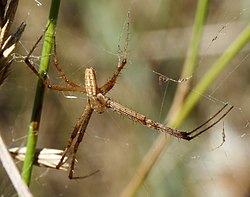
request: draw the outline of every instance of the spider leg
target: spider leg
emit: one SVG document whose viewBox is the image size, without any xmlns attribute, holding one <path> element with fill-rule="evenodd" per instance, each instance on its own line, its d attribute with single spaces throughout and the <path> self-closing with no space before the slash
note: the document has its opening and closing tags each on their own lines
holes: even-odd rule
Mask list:
<svg viewBox="0 0 250 197">
<path fill-rule="evenodd" d="M 77 122 L 69 139 L 67 147 L 66 147 L 61 159 L 57 165 L 56 168 L 58 169 L 63 165 L 65 156 L 66 156 L 73 142 L 73 141 L 77 135 L 77 134 L 79 130 L 82 126 L 84 123 L 87 116 L 88 118 L 90 111 L 89 107 L 90 108 L 89 104 L 88 103 L 84 110 Z"/>
<path fill-rule="evenodd" d="M 228 105 L 228 104 L 225 105 L 216 113 L 209 119 L 204 123 L 195 129 L 189 132 L 187 132 L 172 128 L 166 126 L 158 122 L 152 120 L 143 115 L 123 106 L 122 105 L 99 93 L 98 95 L 97 93 L 97 100 L 108 108 L 116 112 L 125 116 L 134 121 L 142 124 L 148 127 L 149 128 L 164 132 L 176 137 L 179 138 L 190 141 L 191 140 L 198 136 L 209 129 L 215 125 L 227 115 L 233 108 L 233 106 L 232 106 L 223 114 L 215 121 L 204 129 L 200 131 L 196 134 L 192 136 L 189 136 L 205 125 L 218 116 Z"/>
<path fill-rule="evenodd" d="M 122 60 L 123 61 L 119 61 L 117 70 L 116 71 L 113 75 L 111 79 L 105 84 L 100 88 L 100 92 L 104 95 L 112 89 L 115 84 L 118 77 L 120 73 L 127 63 L 128 44 L 129 39 L 129 35 L 130 21 L 129 22 L 130 16 L 130 12 L 128 12 L 127 17 L 127 31 L 125 41 L 124 54 Z M 118 48 L 120 48 L 119 46 Z"/>
<path fill-rule="evenodd" d="M 189 137 L 189 140 L 191 140 L 195 138 L 204 132 L 208 130 L 218 123 L 219 122 L 232 110 L 234 106 L 232 106 L 220 117 L 219 118 L 219 119 L 215 121 L 210 125 L 205 128 L 197 133 L 195 135 L 191 136 L 190 135 L 202 127 L 213 119 L 220 113 L 229 105 L 227 104 L 225 104 L 221 109 L 210 118 L 204 123 L 198 127 L 191 131 L 187 133 Z"/>
<path fill-rule="evenodd" d="M 112 89 L 115 84 L 118 77 L 120 73 L 126 64 L 127 63 L 127 59 L 123 59 L 120 65 L 119 65 L 117 70 L 109 81 L 100 88 L 100 92 L 104 95 Z"/>
<path fill-rule="evenodd" d="M 24 61 L 28 67 L 32 70 L 43 83 L 46 86 L 48 86 L 48 83 L 45 78 L 41 75 L 39 73 L 29 60 L 29 59 L 31 55 L 34 51 L 37 46 L 42 39 L 43 37 L 43 33 L 38 39 L 32 48 L 29 52 L 27 56 L 25 57 Z M 48 28 L 47 26 L 46 30 Z M 46 76 L 46 75 L 47 74 L 43 75 Z"/>
<path fill-rule="evenodd" d="M 66 74 L 64 73 L 61 67 L 58 62 L 57 55 L 56 44 L 56 40 L 54 36 L 54 64 L 56 68 L 62 77 L 65 82 L 69 85 L 73 87 L 81 87 L 75 83 L 67 78 Z"/>
<path fill-rule="evenodd" d="M 201 128 L 212 120 L 225 109 L 228 105 L 229 104 L 225 104 L 221 109 L 212 116 L 206 121 L 205 122 L 194 129 L 192 131 L 188 132 L 189 134 L 189 135 L 195 132 Z"/>
<path fill-rule="evenodd" d="M 81 87 L 68 87 L 57 85 L 50 84 L 48 80 L 46 78 L 46 73 L 44 73 L 40 74 L 32 64 L 28 58 L 28 55 L 24 60 L 26 64 L 32 71 L 42 82 L 46 87 L 53 90 L 62 91 L 68 91 L 79 92 L 86 93 L 86 92 L 85 88 Z"/>
<path fill-rule="evenodd" d="M 110 109 L 117 113 L 125 116 L 131 120 L 139 123 L 148 127 L 148 128 L 157 130 L 163 132 L 167 133 L 178 138 L 184 138 L 182 139 L 188 138 L 188 133 L 172 128 L 166 126 L 160 123 L 155 121 L 148 118 L 144 115 L 134 111 L 116 102 L 105 96 L 103 96 L 100 92 L 97 96 L 98 101 L 105 106 Z"/>
<path fill-rule="evenodd" d="M 81 142 L 86 131 L 86 129 L 90 119 L 93 112 L 93 110 L 90 105 L 89 103 L 88 103 L 84 111 L 84 118 L 79 134 L 76 142 L 74 146 L 74 151 L 73 153 L 71 165 L 69 174 L 69 178 L 72 179 L 80 179 L 88 177 L 93 174 L 99 171 L 100 170 L 95 171 L 95 172 L 85 176 L 79 177 L 73 177 L 74 166 L 75 164 L 76 156 L 78 149 L 79 145 Z"/>
<path fill-rule="evenodd" d="M 42 39 L 43 37 L 43 33 L 38 39 L 32 48 L 29 52 L 27 56 L 25 57 L 24 61 L 25 63 L 40 80 L 41 80 L 44 85 L 50 89 L 60 91 L 75 91 L 79 92 L 86 93 L 85 88 L 81 87 L 80 87 L 75 84 L 77 86 L 70 85 L 73 87 L 66 87 L 57 85 L 53 85 L 49 83 L 47 79 L 46 80 L 47 73 L 39 73 L 36 68 L 32 65 L 31 61 L 29 60 L 31 55 L 34 51 L 37 46 Z M 45 31 L 46 31 L 49 26 L 48 24 Z M 59 71 L 61 74 L 62 70 L 61 72 Z"/>
</svg>

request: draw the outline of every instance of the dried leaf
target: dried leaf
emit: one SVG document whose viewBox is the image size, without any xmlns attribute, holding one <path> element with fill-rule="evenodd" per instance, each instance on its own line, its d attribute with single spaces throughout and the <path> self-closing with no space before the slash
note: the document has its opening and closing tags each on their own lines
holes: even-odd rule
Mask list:
<svg viewBox="0 0 250 197">
<path fill-rule="evenodd" d="M 36 151 L 35 155 L 34 164 L 41 167 L 42 166 L 44 167 L 56 169 L 56 167 L 60 160 L 64 151 L 62 150 L 55 149 L 41 148 L 37 148 Z M 26 152 L 26 147 L 12 147 L 14 148 L 9 148 L 9 151 L 14 158 L 20 161 L 24 161 Z M 68 158 L 66 157 L 65 156 L 63 165 L 58 169 L 62 170 L 66 170 L 66 172 L 69 168 L 69 164 L 67 163 L 66 162 Z"/>
<path fill-rule="evenodd" d="M 4 23 L 4 18 L 5 10 L 7 2 L 7 0 L 0 0 L 0 27 L 2 27 Z"/>
<path fill-rule="evenodd" d="M 9 4 L 8 8 L 4 17 L 3 25 L 5 25 L 5 22 L 6 24 L 8 20 L 8 25 L 6 27 L 4 38 L 5 40 L 8 35 L 9 30 L 11 26 L 11 25 L 13 22 L 17 8 L 19 0 L 11 0 Z"/>
<path fill-rule="evenodd" d="M 8 5 L 8 8 L 6 8 L 7 4 L 7 0 L 0 0 L 0 52 L 0 86 L 8 76 L 9 70 L 10 72 L 10 66 L 13 60 L 9 60 L 9 57 L 15 48 L 17 43 L 19 40 L 25 28 L 26 24 L 24 23 L 21 24 L 14 33 L 10 35 L 9 32 L 10 27 L 14 19 L 18 4 L 19 0 L 11 0 Z"/>
</svg>

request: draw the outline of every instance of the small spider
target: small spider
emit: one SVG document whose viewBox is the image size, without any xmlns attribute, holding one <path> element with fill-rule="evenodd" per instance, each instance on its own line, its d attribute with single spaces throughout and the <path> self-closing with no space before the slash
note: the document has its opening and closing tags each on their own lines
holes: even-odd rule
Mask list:
<svg viewBox="0 0 250 197">
<path fill-rule="evenodd" d="M 87 126 L 93 112 L 102 113 L 108 108 L 136 122 L 143 124 L 149 128 L 157 130 L 185 140 L 191 140 L 195 138 L 212 127 L 225 117 L 233 107 L 232 106 L 223 114 L 215 121 L 210 125 L 198 132 L 198 130 L 212 120 L 224 110 L 228 105 L 224 105 L 220 110 L 204 123 L 195 129 L 189 132 L 183 131 L 168 127 L 162 124 L 152 120 L 143 115 L 132 110 L 110 99 L 106 95 L 113 87 L 116 83 L 116 81 L 120 73 L 125 66 L 127 62 L 128 41 L 129 31 L 129 20 L 127 23 L 127 28 L 126 41 L 124 49 L 124 53 L 121 61 L 119 61 L 117 69 L 109 81 L 99 88 L 98 84 L 97 84 L 95 72 L 93 68 L 87 68 L 85 71 L 85 87 L 80 86 L 68 79 L 59 64 L 57 60 L 56 53 L 56 46 L 54 41 L 54 63 L 56 68 L 60 74 L 67 85 L 67 86 L 52 85 L 45 77 L 38 73 L 38 72 L 29 59 L 32 53 L 41 39 L 43 35 L 40 37 L 25 59 L 25 62 L 28 66 L 37 76 L 42 81 L 44 85 L 50 89 L 60 91 L 70 91 L 77 92 L 86 93 L 87 97 L 87 102 L 85 107 L 79 119 L 76 124 L 70 137 L 66 148 L 59 163 L 57 164 L 56 168 L 58 169 L 64 164 L 66 156 L 69 150 L 72 145 L 75 138 L 77 137 L 74 147 L 69 175 L 70 179 L 84 178 L 90 176 L 78 177 L 73 176 L 74 167 L 77 153 L 79 145 L 81 142 L 86 131 Z M 128 20 L 129 18 L 129 12 L 128 14 Z"/>
</svg>

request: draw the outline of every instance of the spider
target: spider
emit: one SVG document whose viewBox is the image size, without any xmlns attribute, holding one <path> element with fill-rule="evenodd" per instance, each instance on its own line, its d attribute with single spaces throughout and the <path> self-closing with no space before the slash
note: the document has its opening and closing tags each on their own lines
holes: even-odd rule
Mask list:
<svg viewBox="0 0 250 197">
<path fill-rule="evenodd" d="M 118 65 L 117 69 L 113 75 L 103 86 L 99 87 L 97 83 L 95 72 L 94 68 L 87 68 L 85 71 L 85 87 L 80 86 L 68 79 L 66 75 L 63 71 L 58 62 L 56 54 L 56 45 L 54 40 L 54 64 L 67 86 L 62 86 L 50 84 L 48 80 L 43 76 L 46 76 L 46 73 L 42 75 L 38 73 L 38 72 L 29 59 L 32 53 L 41 39 L 42 39 L 43 35 L 39 38 L 33 47 L 24 60 L 26 64 L 37 76 L 43 83 L 47 88 L 58 91 L 69 91 L 85 93 L 87 96 L 87 102 L 85 107 L 81 115 L 76 124 L 70 137 L 67 145 L 59 163 L 57 164 L 56 168 L 58 169 L 64 164 L 66 156 L 76 137 L 76 141 L 74 145 L 72 157 L 71 164 L 68 177 L 71 179 L 75 179 L 88 177 L 89 175 L 82 177 L 77 177 L 73 176 L 75 161 L 78 148 L 84 136 L 88 124 L 92 114 L 95 112 L 100 114 L 104 112 L 106 109 L 110 109 L 132 120 L 148 127 L 149 128 L 169 134 L 175 137 L 190 141 L 198 136 L 212 127 L 225 117 L 233 107 L 232 106 L 223 114 L 216 120 L 212 124 L 201 130 L 200 129 L 211 121 L 223 111 L 229 104 L 225 104 L 221 109 L 205 122 L 192 131 L 187 132 L 168 127 L 160 123 L 155 121 L 148 118 L 144 115 L 136 112 L 110 99 L 106 95 L 115 85 L 118 77 L 122 70 L 125 66 L 127 62 L 128 41 L 129 33 L 129 19 L 126 24 L 127 30 L 124 50 L 123 57 L 119 59 Z M 128 20 L 129 18 L 129 12 L 128 14 Z"/>
</svg>

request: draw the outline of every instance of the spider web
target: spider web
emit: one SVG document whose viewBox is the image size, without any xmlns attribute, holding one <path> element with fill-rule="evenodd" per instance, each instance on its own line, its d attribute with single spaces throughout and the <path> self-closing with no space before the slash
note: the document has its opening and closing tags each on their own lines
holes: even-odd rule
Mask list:
<svg viewBox="0 0 250 197">
<path fill-rule="evenodd" d="M 249 48 L 245 47 L 225 71 L 202 97 L 198 105 L 181 128 L 185 130 L 190 130 L 206 120 L 226 102 L 235 106 L 235 110 L 231 113 L 218 125 L 192 142 L 172 139 L 171 144 L 161 156 L 148 178 L 139 191 L 137 196 L 249 196 L 249 165 L 246 158 L 249 153 L 249 132 L 248 77 L 249 69 L 248 62 Z M 122 73 L 115 87 L 108 96 L 124 105 L 146 115 L 154 120 L 163 122 L 171 103 L 177 83 L 169 81 L 159 86 L 157 75 L 152 72 L 156 71 L 174 80 L 179 80 L 183 61 L 185 55 L 195 11 L 195 3 L 189 3 L 189 8 L 185 15 L 180 15 L 185 10 L 183 6 L 173 3 L 172 8 L 181 16 L 177 17 L 172 13 L 167 25 L 159 20 L 161 12 L 165 17 L 167 6 L 161 5 L 160 1 L 146 4 L 135 0 L 132 6 L 132 27 L 129 44 L 129 63 Z M 32 190 L 43 196 L 43 192 L 52 196 L 78 196 L 95 194 L 95 196 L 119 196 L 121 192 L 134 174 L 137 168 L 159 133 L 134 123 L 110 111 L 102 115 L 94 115 L 90 122 L 85 136 L 77 155 L 78 161 L 75 171 L 76 175 L 84 175 L 99 168 L 102 172 L 85 180 L 69 181 L 66 172 L 35 167 Z M 122 9 L 122 13 L 116 14 L 124 5 L 112 2 L 108 13 L 106 5 L 89 2 L 88 8 L 78 3 L 86 13 L 83 17 L 82 21 L 71 16 L 61 16 L 56 36 L 57 42 L 58 60 L 68 77 L 79 84 L 83 84 L 83 70 L 88 66 L 96 67 L 98 84 L 102 85 L 111 76 L 117 65 L 117 45 L 127 9 Z M 1 134 L 9 145 L 24 145 L 24 139 L 13 141 L 25 136 L 32 106 L 36 77 L 17 59 L 7 83 L 1 89 L 1 110 Z M 190 80 L 195 84 L 245 26 L 244 17 L 247 13 L 248 8 L 237 7 L 233 1 L 222 1 L 216 5 L 211 5 L 207 24 L 204 30 L 199 66 Z M 39 141 L 39 147 L 64 148 L 74 125 L 84 106 L 86 99 L 85 95 L 46 91 Z M 36 1 L 23 1 L 19 8 L 19 14 L 27 17 L 28 27 L 21 41 L 20 51 L 16 55 L 23 55 L 30 49 L 45 27 L 49 1 L 43 1 L 38 6 Z M 80 12 L 73 3 L 62 3 L 61 13 L 75 13 L 80 17 Z M 51 64 L 49 79 L 54 83 L 62 85 L 62 81 Z M 39 65 L 39 47 L 35 52 L 33 62 Z M 225 142 L 221 145 L 223 141 L 223 129 L 225 134 Z M 44 21 L 37 20 L 44 15 Z M 127 33 L 123 29 L 121 34 Z M 139 4 L 145 7 L 140 8 Z M 78 99 L 68 99 L 74 97 Z"/>
</svg>

